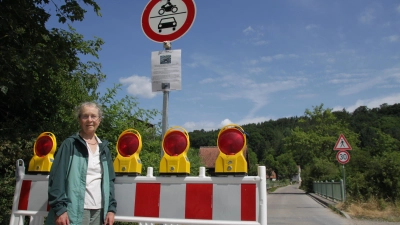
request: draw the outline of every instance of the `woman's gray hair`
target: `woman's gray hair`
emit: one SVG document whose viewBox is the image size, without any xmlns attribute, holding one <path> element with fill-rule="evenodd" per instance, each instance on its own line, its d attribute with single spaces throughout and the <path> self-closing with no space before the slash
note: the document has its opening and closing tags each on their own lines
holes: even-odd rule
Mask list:
<svg viewBox="0 0 400 225">
<path fill-rule="evenodd" d="M 83 107 L 87 107 L 86 106 L 90 107 L 94 107 L 98 109 L 98 115 L 101 120 L 102 116 L 103 113 L 100 105 L 94 102 L 84 102 L 82 103 L 76 107 L 75 113 L 77 118 L 79 119 L 81 115 Z"/>
</svg>

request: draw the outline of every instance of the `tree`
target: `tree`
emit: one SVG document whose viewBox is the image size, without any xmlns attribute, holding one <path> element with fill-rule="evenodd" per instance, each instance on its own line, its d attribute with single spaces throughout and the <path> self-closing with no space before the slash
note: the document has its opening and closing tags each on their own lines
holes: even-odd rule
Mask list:
<svg viewBox="0 0 400 225">
<path fill-rule="evenodd" d="M 298 173 L 298 169 L 296 164 L 292 157 L 291 153 L 287 153 L 281 155 L 276 158 L 275 168 L 274 169 L 277 175 L 278 179 L 282 180 L 283 179 L 292 179 L 292 177 Z"/>
<path fill-rule="evenodd" d="M 248 175 L 251 176 L 257 176 L 258 174 L 258 166 L 259 166 L 256 153 L 252 151 L 252 150 L 248 148 L 248 160 L 249 166 Z"/>
<path fill-rule="evenodd" d="M 323 104 L 313 107 L 313 110 L 306 109 L 304 118 L 298 121 L 309 125 L 303 126 L 303 128 L 297 127 L 293 131 L 291 136 L 289 136 L 284 139 L 286 151 L 291 152 L 297 164 L 307 171 L 307 168 L 310 167 L 308 171 L 312 171 L 312 167 L 314 167 L 316 161 L 321 161 L 327 163 L 335 163 L 336 161 L 335 152 L 333 148 L 340 134 L 344 134 L 349 142 L 352 143 L 353 149 L 357 150 L 357 142 L 358 144 L 357 134 L 351 131 L 343 120 L 338 120 L 332 113 L 332 109 L 324 109 Z M 310 183 L 313 178 L 315 178 L 314 174 L 309 174 L 313 176 L 313 177 L 302 174 L 304 184 Z M 325 175 L 323 174 L 317 176 L 319 179 Z M 309 188 L 313 186 L 308 186 Z"/>
</svg>

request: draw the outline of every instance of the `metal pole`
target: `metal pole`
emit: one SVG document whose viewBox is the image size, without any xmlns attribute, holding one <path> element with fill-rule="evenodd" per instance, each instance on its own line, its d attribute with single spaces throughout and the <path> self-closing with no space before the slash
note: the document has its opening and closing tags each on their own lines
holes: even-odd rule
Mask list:
<svg viewBox="0 0 400 225">
<path fill-rule="evenodd" d="M 343 184 L 344 195 L 343 198 L 345 202 L 346 199 L 346 184 L 345 173 L 345 169 L 344 164 L 342 165 L 343 171 L 343 182 L 344 186 Z"/>
<path fill-rule="evenodd" d="M 163 93 L 163 103 L 162 122 L 162 139 L 163 139 L 167 129 L 168 125 L 168 106 L 169 92 L 168 90 L 164 90 Z M 170 41 L 164 41 L 163 44 L 163 48 L 166 50 L 170 50 L 172 49 L 172 45 Z M 163 148 L 161 148 L 160 156 L 163 157 L 163 152 L 164 154 Z"/>
<path fill-rule="evenodd" d="M 169 91 L 163 91 L 163 103 L 162 120 L 162 137 L 163 139 L 166 132 L 168 125 L 168 105 Z M 160 154 L 162 158 L 164 152 L 162 148 L 161 147 L 161 152 Z"/>
<path fill-rule="evenodd" d="M 341 190 L 341 201 L 344 202 L 344 190 L 343 179 L 340 180 Z"/>
<path fill-rule="evenodd" d="M 164 90 L 163 93 L 163 102 L 162 121 L 162 141 L 163 139 L 165 134 L 167 130 L 168 124 L 168 108 L 169 92 L 168 90 Z M 171 42 L 169 41 L 164 41 L 163 44 L 164 49 L 167 50 L 171 50 Z M 163 146 L 161 146 L 160 153 L 161 158 L 162 158 L 164 153 Z M 159 224 L 162 225 L 164 224 Z"/>
</svg>

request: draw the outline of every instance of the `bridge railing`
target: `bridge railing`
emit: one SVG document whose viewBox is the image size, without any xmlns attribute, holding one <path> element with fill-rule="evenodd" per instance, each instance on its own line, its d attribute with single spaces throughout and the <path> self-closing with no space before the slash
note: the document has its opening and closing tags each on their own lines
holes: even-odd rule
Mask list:
<svg viewBox="0 0 400 225">
<path fill-rule="evenodd" d="M 319 181 L 313 182 L 313 189 L 314 193 L 318 194 L 326 198 L 330 198 L 331 200 L 338 201 L 343 201 L 345 200 L 344 187 L 343 180 L 337 181 L 332 180 L 331 182 L 327 181 Z"/>
</svg>

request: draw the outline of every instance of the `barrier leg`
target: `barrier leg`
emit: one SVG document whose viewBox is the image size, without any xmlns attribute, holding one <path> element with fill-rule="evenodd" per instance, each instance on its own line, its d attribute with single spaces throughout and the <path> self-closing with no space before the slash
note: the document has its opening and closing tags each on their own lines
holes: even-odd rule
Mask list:
<svg viewBox="0 0 400 225">
<path fill-rule="evenodd" d="M 44 223 L 44 217 L 42 216 L 31 216 L 30 221 L 30 225 L 43 225 Z"/>
<path fill-rule="evenodd" d="M 260 204 L 260 224 L 263 225 L 267 225 L 267 191 L 266 172 L 266 167 L 264 166 L 259 166 L 258 169 L 258 176 L 259 176 L 261 180 L 260 185 Z"/>
<path fill-rule="evenodd" d="M 10 221 L 10 225 L 24 225 L 24 220 L 25 216 L 21 215 L 12 215 Z"/>
</svg>

